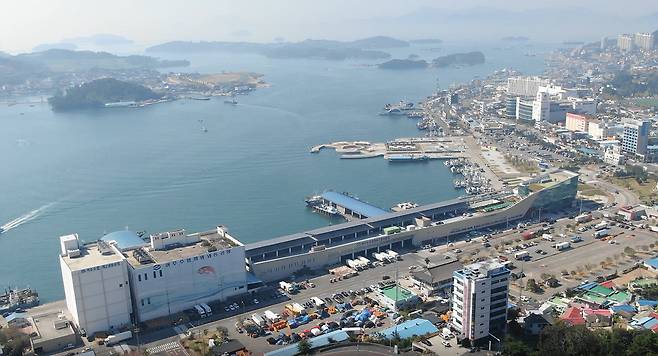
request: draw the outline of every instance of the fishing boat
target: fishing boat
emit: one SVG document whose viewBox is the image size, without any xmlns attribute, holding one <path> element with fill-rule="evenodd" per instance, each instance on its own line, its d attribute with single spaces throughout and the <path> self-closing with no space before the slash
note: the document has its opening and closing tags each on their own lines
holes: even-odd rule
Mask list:
<svg viewBox="0 0 658 356">
<path fill-rule="evenodd" d="M 20 309 L 27 309 L 39 305 L 39 297 L 37 292 L 29 288 L 17 289 L 7 288 L 0 296 L 0 314 L 2 314 Z"/>
<path fill-rule="evenodd" d="M 237 98 L 236 100 L 235 96 L 232 96 L 230 100 L 225 100 L 224 103 L 226 104 L 237 105 L 238 103 Z"/>
</svg>

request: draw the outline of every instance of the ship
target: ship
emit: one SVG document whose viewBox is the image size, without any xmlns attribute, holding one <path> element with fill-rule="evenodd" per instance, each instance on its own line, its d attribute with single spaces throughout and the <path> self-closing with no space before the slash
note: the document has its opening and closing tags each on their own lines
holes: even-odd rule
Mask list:
<svg viewBox="0 0 658 356">
<path fill-rule="evenodd" d="M 0 234 L 1 234 L 5 231 L 4 228 L 0 227 Z"/>
<path fill-rule="evenodd" d="M 423 154 L 399 154 L 395 155 L 390 155 L 386 157 L 387 160 L 392 163 L 399 162 L 407 162 L 422 161 L 426 161 L 430 159 L 431 158 L 427 155 Z"/>
<path fill-rule="evenodd" d="M 396 104 L 386 104 L 383 110 L 379 115 L 388 116 L 397 116 L 406 115 L 411 112 L 414 111 L 415 107 L 414 103 L 403 100 Z"/>
<path fill-rule="evenodd" d="M 324 199 L 320 196 L 312 196 L 305 199 L 305 202 L 307 206 L 315 211 L 331 216 L 340 216 L 339 211 L 334 207 L 330 205 L 325 203 Z"/>
<path fill-rule="evenodd" d="M 30 288 L 16 289 L 8 288 L 0 296 L 0 314 L 10 313 L 20 309 L 27 309 L 39 305 L 39 297 L 37 292 Z"/>
<path fill-rule="evenodd" d="M 403 203 L 399 203 L 392 207 L 391 210 L 395 212 L 398 212 L 411 209 L 418 207 L 418 204 L 417 204 L 413 202 L 401 202 Z"/>
</svg>

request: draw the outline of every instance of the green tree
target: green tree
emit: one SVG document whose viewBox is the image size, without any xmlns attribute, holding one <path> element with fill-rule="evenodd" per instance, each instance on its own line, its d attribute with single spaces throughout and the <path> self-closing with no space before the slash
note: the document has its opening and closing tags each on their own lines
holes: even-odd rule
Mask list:
<svg viewBox="0 0 658 356">
<path fill-rule="evenodd" d="M 635 355 L 651 355 L 653 356 L 658 355 L 658 335 L 648 330 L 643 330 L 635 333 L 632 342 L 627 349 L 626 354 L 630 356 Z"/>
<path fill-rule="evenodd" d="M 580 325 L 576 326 L 567 326 L 564 322 L 559 322 L 553 325 L 548 326 L 541 331 L 539 342 L 539 351 L 541 355 L 568 355 L 579 356 L 600 355 L 602 349 L 600 341 L 596 334 L 595 334 L 584 326 Z"/>
<path fill-rule="evenodd" d="M 525 344 L 521 341 L 514 339 L 508 337 L 504 343 L 501 351 L 503 355 L 508 356 L 526 356 L 532 353 L 532 350 Z"/>
<path fill-rule="evenodd" d="M 298 342 L 297 347 L 298 354 L 305 355 L 306 355 L 310 354 L 312 347 L 312 346 L 311 342 L 307 339 L 303 339 Z"/>
</svg>

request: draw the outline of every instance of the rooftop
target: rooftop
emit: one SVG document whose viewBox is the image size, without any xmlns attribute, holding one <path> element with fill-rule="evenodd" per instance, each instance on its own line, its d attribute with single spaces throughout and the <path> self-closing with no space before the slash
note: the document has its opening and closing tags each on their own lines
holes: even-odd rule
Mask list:
<svg viewBox="0 0 658 356">
<path fill-rule="evenodd" d="M 408 299 L 414 296 L 414 294 L 408 290 L 402 287 L 396 285 L 385 287 L 380 289 L 380 292 L 387 297 L 392 300 L 399 300 L 403 301 Z"/>
<path fill-rule="evenodd" d="M 351 196 L 344 194 L 336 192 L 331 191 L 327 191 L 321 195 L 323 199 L 330 201 L 336 204 L 344 207 L 363 216 L 372 217 L 383 215 L 389 213 L 389 212 L 373 205 L 369 204 Z"/>
<path fill-rule="evenodd" d="M 401 339 L 409 338 L 415 336 L 420 336 L 424 335 L 439 332 L 438 328 L 429 321 L 425 319 L 415 319 L 406 321 L 398 325 L 386 329 L 381 332 L 386 338 L 392 338 L 397 333 Z"/>
<path fill-rule="evenodd" d="M 495 271 L 501 268 L 501 272 L 510 272 L 504 266 L 498 259 L 492 259 L 483 261 L 464 266 L 464 268 L 455 272 L 468 276 L 470 278 L 485 278 L 489 276 L 490 272 Z"/>
<path fill-rule="evenodd" d="M 63 337 L 75 335 L 75 332 L 64 314 L 60 312 L 53 312 L 55 313 L 50 313 L 35 315 L 31 318 L 33 330 L 37 335 L 32 337 L 33 341 L 37 341 L 42 342 Z"/>
<path fill-rule="evenodd" d="M 164 249 L 155 249 L 148 247 L 133 251 L 133 253 L 128 253 L 127 259 L 130 264 L 135 266 L 153 263 L 164 263 L 201 255 L 205 253 L 218 251 L 227 250 L 238 245 L 237 240 L 233 239 L 228 233 L 222 234 L 219 229 L 211 230 L 188 235 L 186 236 L 199 237 L 197 241 L 187 245 L 176 244 L 170 245 Z M 147 258 L 140 260 L 139 255 L 140 253 Z"/>
<path fill-rule="evenodd" d="M 131 231 L 125 230 L 121 230 L 123 231 L 118 231 L 107 234 L 101 238 L 101 240 L 109 243 L 111 241 L 116 241 L 117 246 L 120 250 L 124 251 L 134 249 L 149 244 L 135 233 Z"/>
<path fill-rule="evenodd" d="M 123 257 L 121 255 L 111 252 L 104 254 L 101 253 L 97 243 L 84 245 L 84 248 L 80 249 L 80 257 L 75 257 L 63 256 L 61 257 L 71 271 L 77 271 L 92 267 L 99 266 L 122 261 Z"/>
</svg>

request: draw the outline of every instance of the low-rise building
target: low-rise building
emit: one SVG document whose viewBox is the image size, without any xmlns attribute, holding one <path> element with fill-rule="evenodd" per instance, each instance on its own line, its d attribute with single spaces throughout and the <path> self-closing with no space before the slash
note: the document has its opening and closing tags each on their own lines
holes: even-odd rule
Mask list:
<svg viewBox="0 0 658 356">
<path fill-rule="evenodd" d="M 378 290 L 374 297 L 381 305 L 395 311 L 413 308 L 419 304 L 421 300 L 417 295 L 407 289 L 396 284 L 394 285 L 388 286 L 378 289 Z"/>
<path fill-rule="evenodd" d="M 432 263 L 421 270 L 411 272 L 410 275 L 414 284 L 421 292 L 425 296 L 449 296 L 452 290 L 453 272 L 462 268 L 463 266 L 458 260 L 449 257 L 438 263 Z"/>
<path fill-rule="evenodd" d="M 628 206 L 622 207 L 618 210 L 617 214 L 621 216 L 626 220 L 628 221 L 632 221 L 639 220 L 642 216 L 646 216 L 646 212 L 644 207 L 637 205 L 639 206 Z"/>
<path fill-rule="evenodd" d="M 31 319 L 32 323 L 32 333 L 30 339 L 31 345 L 33 350 L 36 354 L 49 353 L 63 350 L 65 348 L 74 346 L 77 342 L 77 335 L 71 323 L 63 312 L 50 313 L 34 315 Z"/>
</svg>

